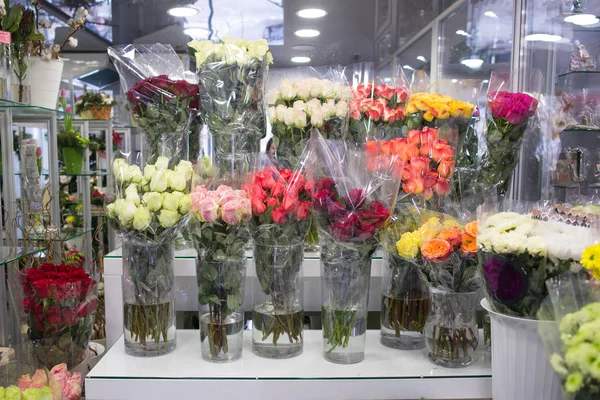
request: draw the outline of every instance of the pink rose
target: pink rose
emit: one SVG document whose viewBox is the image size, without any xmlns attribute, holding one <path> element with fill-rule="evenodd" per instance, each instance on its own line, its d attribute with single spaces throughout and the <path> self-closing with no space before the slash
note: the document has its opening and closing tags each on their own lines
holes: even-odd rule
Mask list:
<svg viewBox="0 0 600 400">
<path fill-rule="evenodd" d="M 79 373 L 75 372 L 72 377 L 68 379 L 65 387 L 63 387 L 62 392 L 65 397 L 70 400 L 77 400 L 81 397 L 82 391 L 81 377 Z"/>
<path fill-rule="evenodd" d="M 18 380 L 17 385 L 21 391 L 24 391 L 30 388 L 31 388 L 32 382 L 31 378 L 29 374 L 25 374 L 27 375 L 24 375 Z"/>
<path fill-rule="evenodd" d="M 249 221 L 251 219 L 252 215 L 252 211 L 251 202 L 249 198 L 243 198 L 240 200 L 241 216 L 241 220 L 245 222 Z"/>
<path fill-rule="evenodd" d="M 207 197 L 198 203 L 198 213 L 203 220 L 207 222 L 212 222 L 216 221 L 219 217 L 219 204 L 215 198 Z"/>
<path fill-rule="evenodd" d="M 55 366 L 51 369 L 51 373 L 54 375 L 59 374 L 64 372 L 68 372 L 68 369 L 66 363 L 62 363 Z"/>
<path fill-rule="evenodd" d="M 240 200 L 233 200 L 228 202 L 222 206 L 222 220 L 230 225 L 234 225 L 238 224 L 241 220 L 241 216 L 242 206 Z"/>
<path fill-rule="evenodd" d="M 220 192 L 219 194 L 218 201 L 220 205 L 223 205 L 234 200 L 238 199 L 238 196 L 237 191 L 233 190 L 228 190 L 230 191 Z"/>
<path fill-rule="evenodd" d="M 191 193 L 196 193 L 194 192 L 202 193 L 206 194 L 207 190 L 206 186 L 204 185 L 199 185 L 192 188 Z"/>
<path fill-rule="evenodd" d="M 204 200 L 206 198 L 206 194 L 204 193 L 199 192 L 195 192 L 191 194 L 191 203 L 190 207 L 191 211 L 195 214 L 199 214 L 199 206 L 200 202 Z"/>
</svg>

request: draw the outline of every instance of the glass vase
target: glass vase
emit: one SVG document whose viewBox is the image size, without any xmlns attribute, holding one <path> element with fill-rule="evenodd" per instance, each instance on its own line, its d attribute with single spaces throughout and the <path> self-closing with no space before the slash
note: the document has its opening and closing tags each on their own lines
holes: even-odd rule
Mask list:
<svg viewBox="0 0 600 400">
<path fill-rule="evenodd" d="M 254 250 L 254 258 L 257 277 L 261 290 L 255 297 L 255 304 L 253 310 L 253 352 L 261 357 L 270 358 L 288 358 L 300 355 L 303 351 L 303 327 L 304 323 L 302 266 L 304 253 L 304 241 L 296 244 L 284 246 L 274 246 L 255 243 Z"/>
<path fill-rule="evenodd" d="M 408 350 L 421 349 L 425 347 L 424 329 L 430 305 L 428 288 L 420 278 L 415 264 L 398 256 L 386 253 L 386 261 L 387 267 L 384 267 L 383 275 L 381 305 L 381 343 L 387 347 Z"/>
<path fill-rule="evenodd" d="M 472 361 L 472 355 L 478 345 L 479 339 L 476 318 L 476 308 L 479 301 L 479 291 L 463 293 L 453 292 L 435 288 L 430 288 L 431 309 L 425 327 L 426 342 L 429 353 L 429 359 L 434 363 L 441 366 L 451 368 L 458 368 L 468 366 Z"/>
<path fill-rule="evenodd" d="M 244 313 L 243 305 L 244 293 L 244 286 L 246 271 L 246 259 L 232 259 L 221 262 L 210 262 L 197 259 L 196 265 L 199 294 L 199 313 L 201 348 L 202 359 L 213 362 L 229 362 L 241 358 L 243 345 Z"/>
<path fill-rule="evenodd" d="M 318 252 L 320 248 L 319 243 L 318 227 L 315 219 L 311 216 L 311 224 L 308 233 L 306 237 L 305 246 L 305 251 L 310 252 Z"/>
<path fill-rule="evenodd" d="M 144 357 L 158 356 L 172 352 L 176 348 L 175 303 L 175 293 L 173 264 L 174 248 L 173 242 L 159 243 L 150 241 L 143 243 L 131 240 L 124 239 L 122 248 L 123 266 L 124 338 L 126 353 L 133 356 Z"/>
<path fill-rule="evenodd" d="M 324 241 L 322 237 L 321 246 L 322 304 L 322 319 L 324 358 L 329 361 L 341 364 L 351 364 L 361 362 L 364 358 L 367 323 L 367 308 L 371 269 L 371 260 L 372 250 L 362 251 L 355 245 Z"/>
</svg>

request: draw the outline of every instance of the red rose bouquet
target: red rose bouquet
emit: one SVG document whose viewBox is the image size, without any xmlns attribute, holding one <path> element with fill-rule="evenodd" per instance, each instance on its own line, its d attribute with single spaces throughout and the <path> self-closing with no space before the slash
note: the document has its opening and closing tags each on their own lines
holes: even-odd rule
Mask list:
<svg viewBox="0 0 600 400">
<path fill-rule="evenodd" d="M 311 222 L 311 194 L 312 182 L 306 181 L 301 171 L 281 170 L 268 167 L 251 175 L 246 187 L 250 200 L 253 214 L 250 224 L 255 244 L 254 249 L 254 256 L 256 272 L 263 293 L 257 296 L 253 310 L 253 349 L 255 353 L 268 358 L 286 358 L 301 354 L 303 347 L 303 318 L 301 267 L 303 261 L 304 241 Z M 283 340 L 279 340 L 283 335 L 288 336 Z"/>
<path fill-rule="evenodd" d="M 56 364 L 65 363 L 71 368 L 79 364 L 84 358 L 86 349 L 91 336 L 97 304 L 96 290 L 97 282 L 82 268 L 63 264 L 57 265 L 47 263 L 38 268 L 29 268 L 25 274 L 19 274 L 21 290 L 24 298 L 22 303 L 28 326 L 28 336 L 32 344 L 36 363 L 49 369 Z"/>
<path fill-rule="evenodd" d="M 149 156 L 147 162 L 153 162 L 157 156 L 171 157 L 175 163 L 187 152 L 187 137 L 190 125 L 195 117 L 198 106 L 199 90 L 198 84 L 187 80 L 181 60 L 171 46 L 156 44 L 154 45 L 127 45 L 109 47 L 108 53 L 120 75 L 122 88 L 126 95 L 133 122 L 144 130 Z"/>
<path fill-rule="evenodd" d="M 400 183 L 402 165 L 395 164 L 396 158 L 380 159 L 377 168 L 367 168 L 369 159 L 362 145 L 356 146 L 348 143 L 327 141 L 318 133 L 311 137 L 311 159 L 307 163 L 311 177 L 315 182 L 311 191 L 315 216 L 319 230 L 321 246 L 321 265 L 323 280 L 323 307 L 322 314 L 325 358 L 336 363 L 354 363 L 363 360 L 366 329 L 367 297 L 370 281 L 371 257 L 377 246 L 377 236 L 386 225 L 394 208 Z"/>
<path fill-rule="evenodd" d="M 349 104 L 350 109 L 349 140 L 359 143 L 369 140 L 393 139 L 399 137 L 405 116 L 404 106 L 410 94 L 405 84 L 391 85 L 383 84 L 377 85 L 370 83 L 361 83 L 353 91 L 354 95 Z"/>
</svg>

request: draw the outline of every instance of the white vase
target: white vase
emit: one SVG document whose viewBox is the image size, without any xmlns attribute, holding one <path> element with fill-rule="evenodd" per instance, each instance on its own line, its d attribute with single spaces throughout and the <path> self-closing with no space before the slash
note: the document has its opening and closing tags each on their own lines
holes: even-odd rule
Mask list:
<svg viewBox="0 0 600 400">
<path fill-rule="evenodd" d="M 33 106 L 43 107 L 51 109 L 56 109 L 60 84 L 64 63 L 60 60 L 45 61 L 38 57 L 32 57 L 29 68 L 29 74 L 31 81 L 31 99 L 30 104 Z"/>
<path fill-rule="evenodd" d="M 545 347 L 538 333 L 538 325 L 546 322 L 503 315 L 492 310 L 486 298 L 480 304 L 489 312 L 491 319 L 492 359 L 492 396 L 494 400 L 562 400 L 562 388 L 558 377 L 550 365 Z"/>
</svg>

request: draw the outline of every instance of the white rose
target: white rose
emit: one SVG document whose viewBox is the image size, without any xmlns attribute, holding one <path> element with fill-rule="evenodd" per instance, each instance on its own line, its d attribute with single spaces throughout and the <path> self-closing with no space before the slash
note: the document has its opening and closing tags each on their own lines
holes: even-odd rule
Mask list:
<svg viewBox="0 0 600 400">
<path fill-rule="evenodd" d="M 122 206 L 117 209 L 120 224 L 126 227 L 130 225 L 137 210 L 136 206 L 133 202 L 125 201 Z"/>
<path fill-rule="evenodd" d="M 123 158 L 118 158 L 113 161 L 113 166 L 112 170 L 117 182 L 121 183 L 129 180 L 129 177 L 127 173 L 128 167 L 128 165 Z"/>
<path fill-rule="evenodd" d="M 335 114 L 337 117 L 344 118 L 347 116 L 348 112 L 348 103 L 344 101 L 341 101 L 336 104 L 335 110 Z"/>
<path fill-rule="evenodd" d="M 168 170 L 160 169 L 162 170 L 157 171 L 150 183 L 150 190 L 154 192 L 163 192 L 167 190 L 168 185 L 167 174 Z"/>
<path fill-rule="evenodd" d="M 310 90 L 310 96 L 315 97 L 313 98 L 318 98 L 322 96 L 322 92 L 323 86 L 322 81 L 318 79 L 314 79 L 311 81 Z"/>
<path fill-rule="evenodd" d="M 189 47 L 195 50 L 196 65 L 199 67 L 202 66 L 210 54 L 213 53 L 215 44 L 210 40 L 198 41 L 194 40 L 188 43 L 188 47 Z"/>
<path fill-rule="evenodd" d="M 171 189 L 175 191 L 180 191 L 180 192 L 185 190 L 187 182 L 185 175 L 181 173 L 177 172 L 171 172 L 171 173 L 168 178 Z"/>
<path fill-rule="evenodd" d="M 275 107 L 272 107 L 272 106 L 268 108 L 268 116 L 269 120 L 271 123 L 272 124 L 277 121 L 277 113 Z"/>
<path fill-rule="evenodd" d="M 180 198 L 179 203 L 179 212 L 184 215 L 188 213 L 191 203 L 191 196 L 189 195 L 184 195 Z"/>
<path fill-rule="evenodd" d="M 284 124 L 287 126 L 292 126 L 294 123 L 294 112 L 293 108 L 286 108 L 285 112 L 284 113 Z"/>
<path fill-rule="evenodd" d="M 179 206 L 179 198 L 171 193 L 163 193 L 162 196 L 162 208 L 168 210 L 174 211 L 178 210 Z"/>
<path fill-rule="evenodd" d="M 310 122 L 313 127 L 318 128 L 322 128 L 324 123 L 324 119 L 323 115 L 321 111 L 316 111 L 311 115 L 311 119 Z"/>
<path fill-rule="evenodd" d="M 111 203 L 111 204 L 106 205 L 105 209 L 106 209 L 107 216 L 110 218 L 112 218 L 116 216 L 115 203 Z"/>
<path fill-rule="evenodd" d="M 310 85 L 309 81 L 305 80 L 302 81 L 298 83 L 297 92 L 297 96 L 299 99 L 306 100 L 310 97 Z"/>
<path fill-rule="evenodd" d="M 145 193 L 143 196 L 143 202 L 148 209 L 149 210 L 153 212 L 159 211 L 162 207 L 162 203 L 163 197 L 160 193 L 154 192 L 148 192 L 150 193 Z"/>
<path fill-rule="evenodd" d="M 157 170 L 155 166 L 156 165 L 146 165 L 144 169 L 144 177 L 149 181 L 151 181 L 155 174 Z"/>
<path fill-rule="evenodd" d="M 146 230 L 150 225 L 152 219 L 152 215 L 148 209 L 144 207 L 139 207 L 135 213 L 133 217 L 133 227 L 135 230 L 142 231 Z"/>
<path fill-rule="evenodd" d="M 275 108 L 276 114 L 276 119 L 281 122 L 285 121 L 284 120 L 284 115 L 287 108 L 285 105 L 280 104 Z"/>
<path fill-rule="evenodd" d="M 321 112 L 322 113 L 324 118 L 328 118 L 335 115 L 335 105 L 330 103 L 325 103 L 322 105 Z"/>
<path fill-rule="evenodd" d="M 307 106 L 305 102 L 301 100 L 297 100 L 293 103 L 293 107 L 295 110 L 304 111 L 306 110 Z"/>
<path fill-rule="evenodd" d="M 285 100 L 290 100 L 294 98 L 295 96 L 294 90 L 292 84 L 288 79 L 284 79 L 281 84 L 280 89 L 281 94 L 281 98 Z"/>
<path fill-rule="evenodd" d="M 300 110 L 294 110 L 294 114 L 293 118 L 294 126 L 297 128 L 302 129 L 306 126 L 307 122 L 307 117 L 305 112 Z"/>
<path fill-rule="evenodd" d="M 131 202 L 138 206 L 140 205 L 140 198 L 137 189 L 136 184 L 132 183 L 127 187 L 125 191 L 126 199 L 127 202 Z"/>
<path fill-rule="evenodd" d="M 251 43 L 250 47 L 249 45 L 249 51 L 251 47 L 251 52 L 253 57 L 261 59 L 266 55 L 269 50 L 268 41 L 265 39 L 260 39 Z"/>
<path fill-rule="evenodd" d="M 272 90 L 268 92 L 268 104 L 271 105 L 275 105 L 278 99 L 280 94 L 278 93 L 280 92 L 275 89 Z"/>
<path fill-rule="evenodd" d="M 180 218 L 180 214 L 176 211 L 165 210 L 163 209 L 160 213 L 158 217 L 159 222 L 163 228 L 167 228 L 171 227 L 176 224 L 179 220 Z"/>
<path fill-rule="evenodd" d="M 168 167 L 169 162 L 169 158 L 163 156 L 159 156 L 161 157 L 158 157 L 154 165 L 157 170 L 164 169 Z"/>
<path fill-rule="evenodd" d="M 329 99 L 331 99 L 335 98 L 336 94 L 334 83 L 329 81 L 323 81 L 322 84 L 322 97 Z"/>
<path fill-rule="evenodd" d="M 178 163 L 178 164 L 175 169 L 175 172 L 180 173 L 184 175 L 186 181 L 191 179 L 191 178 L 193 174 L 193 164 L 189 161 L 183 160 Z"/>
<path fill-rule="evenodd" d="M 140 183 L 143 177 L 142 173 L 139 166 L 137 165 L 129 165 L 128 170 L 128 172 L 129 180 L 135 183 Z"/>
</svg>

